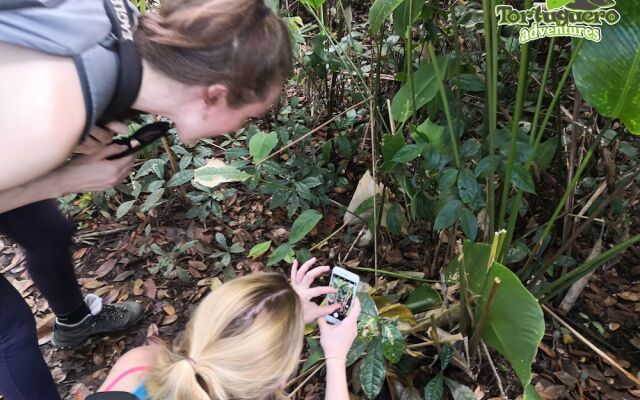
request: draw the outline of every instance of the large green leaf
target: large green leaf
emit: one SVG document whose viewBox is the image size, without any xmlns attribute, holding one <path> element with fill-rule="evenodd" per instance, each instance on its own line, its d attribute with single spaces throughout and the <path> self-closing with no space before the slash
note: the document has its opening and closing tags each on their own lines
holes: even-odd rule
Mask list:
<svg viewBox="0 0 640 400">
<path fill-rule="evenodd" d="M 585 41 L 573 67 L 573 74 L 576 85 L 583 98 L 601 114 L 608 117 L 620 119 L 633 134 L 640 134 L 640 9 L 636 1 L 623 0 L 617 2 L 615 9 L 620 13 L 621 19 L 617 24 L 610 26 L 603 23 L 602 30 L 602 38 L 600 42 Z"/>
<path fill-rule="evenodd" d="M 380 28 L 383 24 L 385 20 L 404 0 L 375 0 L 369 11 L 369 19 L 371 30 L 374 34 L 379 32 Z"/>
<path fill-rule="evenodd" d="M 489 272 L 487 284 L 482 295 L 479 307 L 486 301 L 491 290 L 492 283 L 496 277 L 501 280 L 487 318 L 485 329 L 482 336 L 486 343 L 503 355 L 511 364 L 516 374 L 525 388 L 525 399 L 534 394 L 536 390 L 526 390 L 531 382 L 531 364 L 535 357 L 544 333 L 544 322 L 543 313 L 537 301 L 533 296 L 523 285 L 518 277 L 510 270 L 501 264 L 494 262 Z"/>
<path fill-rule="evenodd" d="M 367 353 L 362 362 L 360 369 L 360 379 L 363 391 L 369 399 L 374 399 L 379 393 L 382 387 L 386 375 L 386 371 L 384 363 L 383 348 L 382 342 L 380 338 L 376 338 L 367 349 Z"/>
<path fill-rule="evenodd" d="M 413 24 L 420 15 L 424 4 L 426 0 L 403 0 L 402 4 L 393 11 L 393 18 L 394 32 L 401 37 L 405 36 L 407 27 Z M 410 9 L 411 7 L 411 15 L 409 15 Z"/>
<path fill-rule="evenodd" d="M 224 166 L 204 166 L 195 170 L 194 179 L 198 184 L 208 187 L 215 187 L 222 183 L 239 181 L 241 182 L 246 180 L 252 176 L 231 166 L 226 165 Z"/>
<path fill-rule="evenodd" d="M 252 136 L 249 142 L 249 151 L 255 163 L 259 162 L 266 158 L 277 144 L 278 140 L 276 132 L 271 132 L 267 134 L 263 132 L 258 132 Z"/>
<path fill-rule="evenodd" d="M 429 102 L 437 95 L 439 88 L 438 83 L 432 61 L 432 63 L 422 65 L 413 75 L 413 87 L 415 95 L 415 106 L 417 110 Z M 395 120 L 400 121 L 406 121 L 413 113 L 413 105 L 411 99 L 411 86 L 409 82 L 406 82 L 394 97 L 392 103 L 392 115 Z M 438 61 L 441 73 L 444 77 L 447 68 L 449 59 L 445 57 L 439 57 Z"/>
<path fill-rule="evenodd" d="M 290 243 L 293 244 L 297 243 L 299 241 L 313 229 L 322 218 L 322 214 L 316 210 L 310 209 L 303 212 L 294 222 L 291 230 Z"/>
<path fill-rule="evenodd" d="M 271 255 L 268 260 L 267 266 L 271 266 L 283 260 L 289 256 L 292 252 L 292 244 L 288 243 L 284 243 L 279 246 Z"/>
<path fill-rule="evenodd" d="M 442 300 L 439 292 L 429 286 L 423 285 L 415 288 L 408 296 L 404 304 L 414 313 L 422 312 L 435 307 L 442 303 Z"/>
<path fill-rule="evenodd" d="M 424 400 L 442 400 L 443 394 L 444 393 L 443 376 L 440 371 L 425 387 L 424 392 Z"/>
</svg>

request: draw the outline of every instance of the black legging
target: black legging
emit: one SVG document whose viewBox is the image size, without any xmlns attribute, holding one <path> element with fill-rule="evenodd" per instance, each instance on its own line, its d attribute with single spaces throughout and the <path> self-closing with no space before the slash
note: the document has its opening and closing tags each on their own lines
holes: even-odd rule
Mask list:
<svg viewBox="0 0 640 400">
<path fill-rule="evenodd" d="M 70 314 L 82 304 L 83 298 L 75 277 L 70 251 L 73 226 L 60 212 L 54 200 L 45 200 L 0 214 L 0 231 L 23 247 L 26 253 L 27 268 L 34 283 L 46 299 L 56 315 Z M 52 377 L 39 349 L 34 320 L 30 309 L 19 293 L 4 277 L 0 275 L 0 393 L 8 400 L 59 400 L 59 395 Z"/>
</svg>

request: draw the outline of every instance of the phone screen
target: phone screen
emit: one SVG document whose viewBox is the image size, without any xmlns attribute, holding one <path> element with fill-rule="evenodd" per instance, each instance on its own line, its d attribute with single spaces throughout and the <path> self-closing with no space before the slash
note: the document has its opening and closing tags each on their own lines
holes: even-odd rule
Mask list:
<svg viewBox="0 0 640 400">
<path fill-rule="evenodd" d="M 333 293 L 327 295 L 327 302 L 329 306 L 335 303 L 340 303 L 342 307 L 330 315 L 336 319 L 342 320 L 346 317 L 353 301 L 353 299 L 357 290 L 357 283 L 353 282 L 342 277 L 334 274 L 331 279 L 330 286 L 337 289 L 337 293 L 333 294 Z"/>
</svg>

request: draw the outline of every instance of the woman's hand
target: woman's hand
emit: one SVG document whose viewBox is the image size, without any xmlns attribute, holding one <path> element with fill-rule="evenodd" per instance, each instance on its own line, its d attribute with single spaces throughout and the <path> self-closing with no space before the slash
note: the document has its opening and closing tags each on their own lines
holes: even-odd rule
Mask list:
<svg viewBox="0 0 640 400">
<path fill-rule="evenodd" d="M 306 324 L 316 319 L 332 313 L 340 308 L 340 304 L 335 304 L 323 307 L 318 305 L 311 301 L 313 298 L 331 293 L 336 293 L 335 289 L 327 286 L 310 287 L 314 280 L 319 276 L 329 271 L 331 267 L 325 266 L 317 267 L 309 270 L 316 262 L 316 258 L 313 258 L 306 262 L 298 270 L 298 262 L 294 259 L 291 272 L 291 284 L 294 289 L 302 301 L 304 320 Z"/>
<path fill-rule="evenodd" d="M 80 192 L 95 192 L 107 190 L 117 185 L 126 177 L 132 168 L 135 160 L 136 155 L 131 155 L 113 160 L 106 160 L 107 157 L 127 150 L 127 147 L 122 145 L 104 145 L 96 152 L 89 155 L 84 155 L 76 158 L 51 173 L 64 194 Z"/>
<path fill-rule="evenodd" d="M 325 354 L 325 358 L 329 360 L 334 359 L 345 361 L 352 344 L 357 335 L 357 322 L 361 309 L 359 299 L 356 297 L 347 317 L 342 320 L 339 324 L 333 325 L 329 324 L 323 317 L 318 318 L 318 323 L 321 335 L 320 342 Z"/>
<path fill-rule="evenodd" d="M 97 153 L 112 142 L 114 135 L 119 134 L 124 134 L 128 132 L 128 126 L 121 122 L 110 122 L 107 126 L 107 130 L 101 127 L 95 126 L 92 127 L 90 132 L 74 150 L 74 153 L 92 155 Z"/>
</svg>

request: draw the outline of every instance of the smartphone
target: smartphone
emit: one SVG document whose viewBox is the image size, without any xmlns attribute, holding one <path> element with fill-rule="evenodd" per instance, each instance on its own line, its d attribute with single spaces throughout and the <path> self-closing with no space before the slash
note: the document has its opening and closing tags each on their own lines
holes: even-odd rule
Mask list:
<svg viewBox="0 0 640 400">
<path fill-rule="evenodd" d="M 359 276 L 344 269 L 339 267 L 334 267 L 332 273 L 330 281 L 330 286 L 336 289 L 337 293 L 332 293 L 327 295 L 327 304 L 331 305 L 337 302 L 343 306 L 340 309 L 331 314 L 326 316 L 325 318 L 329 323 L 336 324 L 340 323 L 347 315 L 355 299 L 358 285 L 360 280 Z"/>
</svg>

